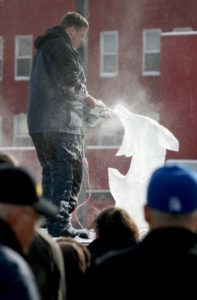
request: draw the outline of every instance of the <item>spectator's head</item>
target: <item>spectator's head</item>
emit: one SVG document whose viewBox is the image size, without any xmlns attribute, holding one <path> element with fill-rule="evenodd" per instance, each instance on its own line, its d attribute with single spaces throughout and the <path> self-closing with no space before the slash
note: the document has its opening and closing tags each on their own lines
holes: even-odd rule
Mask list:
<svg viewBox="0 0 197 300">
<path fill-rule="evenodd" d="M 167 165 L 156 170 L 152 175 L 150 179 L 147 191 L 147 203 L 145 206 L 145 217 L 151 228 L 167 226 L 178 226 L 185 227 L 194 231 L 195 227 L 195 221 L 197 214 L 197 177 L 196 173 L 186 168 L 179 165 Z"/>
<path fill-rule="evenodd" d="M 79 299 L 81 295 L 81 291 L 83 290 L 83 277 L 85 273 L 90 266 L 90 255 L 89 251 L 86 246 L 79 242 L 79 241 L 73 239 L 62 237 L 60 237 L 56 240 L 59 245 L 63 255 L 64 262 L 64 266 L 66 277 L 66 283 L 67 299 Z"/>
<path fill-rule="evenodd" d="M 86 36 L 88 31 L 89 27 L 88 21 L 83 16 L 76 12 L 69 12 L 61 19 L 60 24 L 60 26 L 65 30 L 69 37 L 72 45 L 75 49 L 79 48 L 79 47 Z"/>
<path fill-rule="evenodd" d="M 38 229 L 29 248 L 28 255 L 28 260 L 36 278 L 41 297 L 41 299 L 65 299 L 65 287 L 65 283 L 64 279 L 65 279 L 63 260 L 63 256 L 60 249 L 59 245 L 56 243 L 56 239 L 53 239 L 46 231 L 42 229 Z"/>
<path fill-rule="evenodd" d="M 56 240 L 60 246 L 61 249 L 65 260 L 70 267 L 70 269 L 74 268 L 79 269 L 81 273 L 85 273 L 86 269 L 90 266 L 90 254 L 86 246 L 76 240 L 64 237 L 60 237 L 56 239 Z"/>
<path fill-rule="evenodd" d="M 93 223 L 93 227 L 96 233 L 96 236 L 106 240 L 107 241 L 114 239 L 115 240 L 119 238 L 127 238 L 132 237 L 136 240 L 140 239 L 139 238 L 139 233 L 138 229 L 136 225 L 126 210 L 116 207 L 110 207 L 106 208 L 102 211 L 100 213 L 96 218 Z"/>
<path fill-rule="evenodd" d="M 7 222 L 16 236 L 24 252 L 27 251 L 33 237 L 38 219 L 42 216 L 49 217 L 56 215 L 57 211 L 55 207 L 50 203 L 46 200 L 40 197 L 37 192 L 37 187 L 36 183 L 34 179 L 25 169 L 21 167 L 13 166 L 7 164 L 3 164 L 0 168 L 0 218 Z"/>
</svg>

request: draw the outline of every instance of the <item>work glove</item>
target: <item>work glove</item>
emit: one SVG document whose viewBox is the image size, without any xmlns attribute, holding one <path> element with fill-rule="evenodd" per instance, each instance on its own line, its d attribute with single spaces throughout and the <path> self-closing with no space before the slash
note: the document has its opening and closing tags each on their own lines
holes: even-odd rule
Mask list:
<svg viewBox="0 0 197 300">
<path fill-rule="evenodd" d="M 97 104 L 95 108 L 92 109 L 91 113 L 97 115 L 99 116 L 97 117 L 104 118 L 108 118 L 112 116 L 112 114 L 111 110 L 108 106 L 103 103 L 103 101 L 99 100 L 97 100 Z"/>
<path fill-rule="evenodd" d="M 84 119 L 86 124 L 91 127 L 95 127 L 97 125 L 102 121 L 111 117 L 112 116 L 112 112 L 111 109 L 100 100 L 96 100 L 97 103 L 95 107 L 91 109 L 85 110 Z"/>
</svg>

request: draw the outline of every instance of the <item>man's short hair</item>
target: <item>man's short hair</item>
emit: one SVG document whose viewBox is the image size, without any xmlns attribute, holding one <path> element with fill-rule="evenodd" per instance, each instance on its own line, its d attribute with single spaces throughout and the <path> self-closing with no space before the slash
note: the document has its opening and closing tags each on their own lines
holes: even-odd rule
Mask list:
<svg viewBox="0 0 197 300">
<path fill-rule="evenodd" d="M 83 16 L 76 12 L 69 12 L 65 15 L 64 15 L 60 22 L 60 25 L 65 29 L 69 27 L 73 26 L 79 29 L 80 28 L 84 27 L 87 28 L 89 27 L 89 24 L 87 20 Z"/>
</svg>

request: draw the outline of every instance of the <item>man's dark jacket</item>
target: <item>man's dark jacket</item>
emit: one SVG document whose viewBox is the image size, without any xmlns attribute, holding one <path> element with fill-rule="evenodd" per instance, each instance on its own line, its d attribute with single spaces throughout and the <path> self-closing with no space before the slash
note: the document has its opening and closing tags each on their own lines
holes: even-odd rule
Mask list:
<svg viewBox="0 0 197 300">
<path fill-rule="evenodd" d="M 37 38 L 35 41 L 35 46 L 37 49 L 33 62 L 30 81 L 27 118 L 28 120 L 29 135 L 37 133 L 59 133 L 61 132 L 75 134 L 81 134 L 82 128 L 84 99 L 87 92 L 84 84 L 86 80 L 78 52 L 78 51 L 73 48 L 69 37 L 65 31 L 61 26 L 57 26 L 48 29 L 45 35 Z"/>
<path fill-rule="evenodd" d="M 197 250 L 197 243 L 196 234 L 184 228 L 169 227 L 153 230 L 141 241 L 137 247 L 120 251 L 110 256 L 100 259 L 99 263 L 90 270 L 86 280 L 88 291 L 85 299 L 114 299 L 155 299 L 192 299 L 196 291 Z"/>
</svg>

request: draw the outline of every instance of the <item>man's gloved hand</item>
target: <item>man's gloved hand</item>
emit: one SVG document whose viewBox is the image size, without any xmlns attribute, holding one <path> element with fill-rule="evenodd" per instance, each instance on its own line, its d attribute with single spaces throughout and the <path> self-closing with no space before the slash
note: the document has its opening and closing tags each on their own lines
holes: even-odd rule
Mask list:
<svg viewBox="0 0 197 300">
<path fill-rule="evenodd" d="M 90 115 L 96 118 L 97 119 L 104 119 L 108 118 L 112 116 L 112 112 L 111 109 L 100 100 L 96 100 L 96 106 L 89 111 Z"/>
<path fill-rule="evenodd" d="M 95 113 L 96 114 L 98 114 L 98 117 L 103 118 L 108 118 L 112 116 L 112 114 L 111 109 L 100 100 L 97 100 L 97 104 L 95 108 L 94 107 Z"/>
<path fill-rule="evenodd" d="M 106 105 L 101 100 L 95 99 L 96 101 L 96 106 L 92 108 L 88 105 L 87 104 L 84 110 L 84 120 L 87 125 L 91 127 L 95 127 L 97 125 L 105 119 L 112 117 L 113 114 L 110 108 Z"/>
</svg>

